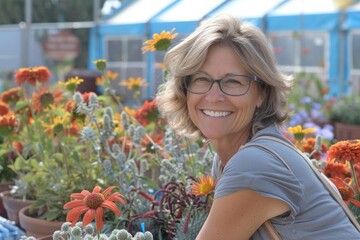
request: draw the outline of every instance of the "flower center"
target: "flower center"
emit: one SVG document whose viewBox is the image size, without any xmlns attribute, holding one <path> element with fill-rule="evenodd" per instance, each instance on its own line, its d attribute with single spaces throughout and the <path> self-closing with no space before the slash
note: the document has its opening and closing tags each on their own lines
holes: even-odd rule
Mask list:
<svg viewBox="0 0 360 240">
<path fill-rule="evenodd" d="M 49 105 L 54 103 L 54 98 L 52 94 L 47 92 L 48 93 L 45 93 L 40 96 L 40 100 L 41 104 L 45 107 L 49 106 Z"/>
<path fill-rule="evenodd" d="M 155 47 L 156 49 L 161 51 L 166 50 L 167 50 L 171 43 L 171 40 L 166 38 L 162 38 L 164 39 L 161 39 L 155 43 Z"/>
<path fill-rule="evenodd" d="M 92 209 L 97 209 L 104 201 L 105 200 L 103 195 L 99 193 L 91 193 L 90 195 L 86 197 L 84 201 L 86 206 Z"/>
</svg>

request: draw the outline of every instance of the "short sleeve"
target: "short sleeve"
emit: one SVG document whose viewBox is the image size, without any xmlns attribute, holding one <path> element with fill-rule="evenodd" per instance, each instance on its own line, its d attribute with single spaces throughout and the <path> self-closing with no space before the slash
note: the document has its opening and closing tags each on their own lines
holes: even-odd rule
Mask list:
<svg viewBox="0 0 360 240">
<path fill-rule="evenodd" d="M 303 193 L 303 187 L 295 175 L 283 164 L 281 160 L 274 156 L 270 153 L 258 147 L 252 146 L 243 149 L 233 156 L 226 165 L 223 171 L 223 173 L 216 186 L 215 191 L 215 198 L 225 196 L 242 189 L 250 189 L 260 194 L 265 196 L 279 199 L 285 202 L 290 206 L 292 220 L 299 212 L 299 208 Z"/>
</svg>

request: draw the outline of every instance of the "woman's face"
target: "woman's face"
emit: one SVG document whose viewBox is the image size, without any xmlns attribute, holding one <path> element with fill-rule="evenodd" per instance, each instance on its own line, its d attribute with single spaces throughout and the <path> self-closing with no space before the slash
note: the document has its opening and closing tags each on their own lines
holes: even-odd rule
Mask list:
<svg viewBox="0 0 360 240">
<path fill-rule="evenodd" d="M 190 117 L 193 122 L 206 138 L 216 140 L 239 138 L 239 134 L 249 133 L 252 119 L 256 107 L 261 105 L 262 99 L 257 88 L 257 84 L 253 82 L 250 88 L 246 94 L 239 96 L 230 96 L 223 93 L 219 88 L 219 84 L 215 83 L 208 92 L 201 94 L 195 94 L 187 91 L 187 105 Z M 231 48 L 223 46 L 214 45 L 209 50 L 205 61 L 198 72 L 213 79 L 219 79 L 230 74 L 241 74 L 250 75 L 244 71 L 236 54 Z"/>
</svg>

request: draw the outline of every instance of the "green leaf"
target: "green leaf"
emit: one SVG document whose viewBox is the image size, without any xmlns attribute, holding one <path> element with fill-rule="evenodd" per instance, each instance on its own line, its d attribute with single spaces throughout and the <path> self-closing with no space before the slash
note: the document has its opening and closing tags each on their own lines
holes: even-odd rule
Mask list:
<svg viewBox="0 0 360 240">
<path fill-rule="evenodd" d="M 25 106 L 29 106 L 31 105 L 30 101 L 18 101 L 15 106 L 15 110 L 17 111 L 21 109 L 27 107 Z"/>
</svg>

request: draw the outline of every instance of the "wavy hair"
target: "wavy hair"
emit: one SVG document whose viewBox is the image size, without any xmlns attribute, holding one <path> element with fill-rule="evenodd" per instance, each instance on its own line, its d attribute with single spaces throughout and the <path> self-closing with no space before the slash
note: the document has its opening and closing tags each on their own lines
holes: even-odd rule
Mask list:
<svg viewBox="0 0 360 240">
<path fill-rule="evenodd" d="M 261 83 L 259 89 L 260 93 L 265 95 L 263 103 L 256 111 L 253 118 L 251 135 L 273 123 L 280 125 L 288 117 L 287 104 L 287 95 L 291 89 L 291 78 L 284 75 L 277 69 L 276 63 L 272 48 L 264 34 L 257 28 L 248 22 L 244 22 L 234 17 L 222 14 L 210 19 L 204 20 L 195 31 L 167 52 L 164 59 L 165 67 L 167 71 L 166 82 L 160 86 L 156 97 L 157 105 L 161 114 L 167 119 L 170 126 L 180 134 L 184 134 L 190 136 L 202 136 L 197 127 L 193 124 L 189 116 L 186 101 L 187 101 L 186 92 L 184 85 L 186 78 L 196 73 L 200 68 L 205 60 L 209 48 L 216 44 L 229 47 L 234 50 L 239 57 L 240 62 L 245 71 L 249 74 L 254 75 L 261 79 Z"/>
</svg>

